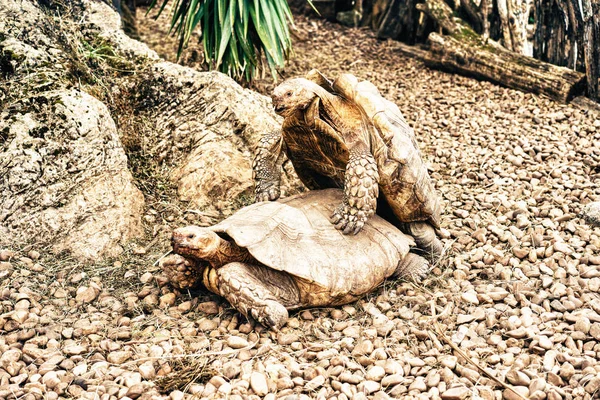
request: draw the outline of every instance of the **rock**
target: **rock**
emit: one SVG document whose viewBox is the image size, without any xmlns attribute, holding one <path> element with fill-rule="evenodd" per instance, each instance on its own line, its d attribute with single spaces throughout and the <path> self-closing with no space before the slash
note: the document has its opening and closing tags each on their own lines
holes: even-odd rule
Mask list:
<svg viewBox="0 0 600 400">
<path fill-rule="evenodd" d="M 95 288 L 91 287 L 84 287 L 86 286 L 78 288 L 76 296 L 76 301 L 78 302 L 82 302 L 89 303 L 95 300 L 98 294 L 98 292 Z"/>
<path fill-rule="evenodd" d="M 130 351 L 116 351 L 109 353 L 107 357 L 107 361 L 108 361 L 115 364 L 121 364 L 131 358 L 132 354 Z"/>
<path fill-rule="evenodd" d="M 176 300 L 176 297 L 174 293 L 168 293 L 160 297 L 159 302 L 159 306 L 162 307 L 169 307 L 174 305 Z"/>
<path fill-rule="evenodd" d="M 582 211 L 581 215 L 585 221 L 589 224 L 593 226 L 600 226 L 600 202 L 593 202 L 586 205 Z"/>
<path fill-rule="evenodd" d="M 465 302 L 477 305 L 478 303 L 479 305 L 479 299 L 478 301 L 477 294 L 473 291 L 469 291 L 461 294 L 461 297 Z"/>
<path fill-rule="evenodd" d="M 369 395 L 379 390 L 381 386 L 379 382 L 374 381 L 370 380 L 367 380 L 362 382 L 357 385 L 357 389 L 359 392 L 363 392 L 365 394 Z"/>
<path fill-rule="evenodd" d="M 404 379 L 403 375 L 399 374 L 392 374 L 386 376 L 382 378 L 381 382 L 381 386 L 383 387 L 394 386 L 403 382 L 405 380 Z"/>
<path fill-rule="evenodd" d="M 78 355 L 83 353 L 87 351 L 87 347 L 80 345 L 68 345 L 63 348 L 63 352 L 68 355 Z"/>
<path fill-rule="evenodd" d="M 368 369 L 365 377 L 368 380 L 379 382 L 385 375 L 385 371 L 383 367 L 379 366 L 373 366 Z"/>
<path fill-rule="evenodd" d="M 265 375 L 259 372 L 252 372 L 250 379 L 250 386 L 256 395 L 261 396 L 265 396 L 269 391 Z"/>
<path fill-rule="evenodd" d="M 445 391 L 441 394 L 441 398 L 444 400 L 461 400 L 465 399 L 470 396 L 473 392 L 468 388 L 464 387 L 460 386 L 462 387 L 457 387 L 449 389 Z"/>
<path fill-rule="evenodd" d="M 409 387 L 409 391 L 413 391 L 413 390 L 421 392 L 425 392 L 427 389 L 427 387 L 425 383 L 424 378 L 419 376 L 411 383 Z"/>
<path fill-rule="evenodd" d="M 227 340 L 227 345 L 232 348 L 234 349 L 238 349 L 243 348 L 249 346 L 249 344 L 247 340 L 243 338 L 236 336 L 230 336 Z"/>
<path fill-rule="evenodd" d="M 217 303 L 213 301 L 208 301 L 210 302 L 205 302 L 198 304 L 197 309 L 202 312 L 210 315 L 219 313 L 219 307 Z"/>
<path fill-rule="evenodd" d="M 305 390 L 309 391 L 309 392 L 313 391 L 322 386 L 325 382 L 325 377 L 321 375 L 319 375 L 312 379 L 304 385 Z"/>
<path fill-rule="evenodd" d="M 226 75 L 216 72 L 199 72 L 169 62 L 155 63 L 151 69 L 140 78 L 140 99 L 143 109 L 154 118 L 153 125 L 157 134 L 156 141 L 162 145 L 155 149 L 158 153 L 167 154 L 175 159 L 186 158 L 171 172 L 171 180 L 176 185 L 179 200 L 191 202 L 191 206 L 204 210 L 224 211 L 252 201 L 254 196 L 251 163 L 255 148 L 262 134 L 281 128 L 281 120 L 273 112 L 268 98 L 243 88 Z M 287 172 L 283 177 L 283 189 L 286 194 L 291 192 L 288 182 L 292 180 L 294 189 L 299 186 L 297 178 Z M 174 103 L 179 110 L 189 110 L 184 113 L 171 115 L 162 111 L 166 107 L 171 107 Z M 194 149 L 188 154 L 181 154 L 181 149 Z"/>
<path fill-rule="evenodd" d="M 522 398 L 528 398 L 529 394 L 529 390 L 527 387 L 519 386 L 514 386 L 510 389 L 504 389 L 502 393 L 503 397 L 503 399 L 508 400 L 522 400 Z"/>
<path fill-rule="evenodd" d="M 141 220 L 143 196 L 134 184 L 115 124 L 106 106 L 90 95 L 75 89 L 64 89 L 40 94 L 25 100 L 0 114 L 0 130 L 5 130 L 7 147 L 0 148 L 0 165 L 10 160 L 9 178 L 0 182 L 0 207 L 4 213 L 0 216 L 3 220 L 0 230 L 1 245 L 5 243 L 16 245 L 29 242 L 34 238 L 38 244 L 50 244 L 55 253 L 67 250 L 79 259 L 94 260 L 101 256 L 115 256 L 121 253 L 124 242 L 141 234 Z M 34 182 L 36 191 L 22 191 Z M 27 26 L 37 17 L 29 14 Z M 43 140 L 39 140 L 40 132 L 44 132 Z"/>
<path fill-rule="evenodd" d="M 277 337 L 277 342 L 281 345 L 287 346 L 288 345 L 299 340 L 299 336 L 297 334 L 293 333 L 279 333 Z"/>
</svg>

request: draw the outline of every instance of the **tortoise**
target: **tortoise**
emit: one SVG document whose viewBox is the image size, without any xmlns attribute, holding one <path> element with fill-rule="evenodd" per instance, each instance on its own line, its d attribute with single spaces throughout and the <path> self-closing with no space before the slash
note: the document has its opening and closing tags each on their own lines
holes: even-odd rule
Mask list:
<svg viewBox="0 0 600 400">
<path fill-rule="evenodd" d="M 230 217 L 211 227 L 190 226 L 174 230 L 172 237 L 173 254 L 160 261 L 162 268 L 172 283 L 182 289 L 195 286 L 201 280 L 209 290 L 225 298 L 246 317 L 255 319 L 266 327 L 278 329 L 288 320 L 288 310 L 308 307 L 335 306 L 349 303 L 372 291 L 387 278 L 419 278 L 428 268 L 428 260 L 409 251 L 415 244 L 412 238 L 378 216 L 371 217 L 356 236 L 344 235 L 331 224 L 328 217 L 336 203 L 342 200 L 343 194 L 339 188 L 317 191 L 309 191 L 274 202 L 261 202 L 242 208 Z"/>
<path fill-rule="evenodd" d="M 289 79 L 274 89 L 272 98 L 275 112 L 284 117 L 282 129 L 265 134 L 258 144 L 253 166 L 256 201 L 276 200 L 280 194 L 280 177 L 283 152 L 290 159 L 300 180 L 310 189 L 343 188 L 345 194 L 342 203 L 332 212 L 332 222 L 346 234 L 359 232 L 365 222 L 376 211 L 406 233 L 413 236 L 419 248 L 427 253 L 433 261 L 443 254 L 443 245 L 436 235 L 436 229 L 440 229 L 440 202 L 420 153 L 414 133 L 395 104 L 383 98 L 375 86 L 366 81 L 359 82 L 352 74 L 343 74 L 333 84 L 317 70 L 313 70 L 304 78 Z"/>
</svg>

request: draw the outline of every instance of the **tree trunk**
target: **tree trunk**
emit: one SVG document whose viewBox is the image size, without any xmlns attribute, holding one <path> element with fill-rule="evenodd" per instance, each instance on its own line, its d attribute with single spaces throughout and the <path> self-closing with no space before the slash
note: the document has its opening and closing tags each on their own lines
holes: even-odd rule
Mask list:
<svg viewBox="0 0 600 400">
<path fill-rule="evenodd" d="M 592 3 L 592 0 L 582 0 L 583 37 L 585 66 L 588 86 L 588 94 L 593 100 L 600 101 L 600 5 L 597 1 Z"/>
<path fill-rule="evenodd" d="M 585 83 L 585 76 L 581 73 L 546 63 L 506 50 L 498 44 L 490 41 L 487 45 L 478 45 L 472 42 L 458 40 L 449 36 L 442 36 L 432 33 L 429 37 L 431 58 L 425 61 L 427 65 L 494 82 L 512 88 L 528 92 L 545 95 L 560 102 L 565 103 L 583 91 Z"/>
<path fill-rule="evenodd" d="M 390 0 L 388 6 L 377 31 L 377 37 L 381 39 L 391 38 L 396 39 L 409 44 L 414 44 L 416 40 L 419 18 L 416 6 L 417 0 Z"/>
<path fill-rule="evenodd" d="M 432 17 L 450 36 L 441 36 L 435 33 L 429 34 L 430 56 L 425 61 L 427 65 L 494 82 L 509 87 L 521 90 L 545 95 L 561 102 L 565 103 L 582 91 L 585 83 L 585 76 L 581 73 L 553 65 L 507 50 L 494 41 L 485 41 L 461 20 L 453 16 L 452 10 L 441 0 L 427 0 L 422 4 L 418 4 L 417 8 Z"/>
</svg>

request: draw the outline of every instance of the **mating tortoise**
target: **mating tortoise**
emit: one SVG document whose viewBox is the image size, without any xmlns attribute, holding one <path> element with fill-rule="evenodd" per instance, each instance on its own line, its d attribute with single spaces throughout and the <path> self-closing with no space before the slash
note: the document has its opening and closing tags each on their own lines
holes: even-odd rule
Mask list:
<svg viewBox="0 0 600 400">
<path fill-rule="evenodd" d="M 438 197 L 421 156 L 413 131 L 407 123 L 396 105 L 382 97 L 376 87 L 367 81 L 360 82 L 352 74 L 341 75 L 332 85 L 318 70 L 312 70 L 306 77 L 287 80 L 275 89 L 272 97 L 275 111 L 284 118 L 282 129 L 265 135 L 259 144 L 253 166 L 257 201 L 276 200 L 279 196 L 280 174 L 283 151 L 287 154 L 302 182 L 311 190 L 334 187 L 344 188 L 343 202 L 332 213 L 332 222 L 345 233 L 357 233 L 379 206 L 378 213 L 415 238 L 418 247 L 436 260 L 443 253 L 443 247 L 434 230 L 439 227 L 441 208 Z"/>
<path fill-rule="evenodd" d="M 334 228 L 328 218 L 335 204 L 343 199 L 343 193 L 338 188 L 319 191 L 310 191 L 275 202 L 262 202 L 243 208 L 217 225 L 207 228 L 191 226 L 174 230 L 172 240 L 174 254 L 163 259 L 162 268 L 173 283 L 181 288 L 191 287 L 201 279 L 209 290 L 224 297 L 240 312 L 268 327 L 278 329 L 287 321 L 289 309 L 317 306 L 333 306 L 349 303 L 371 291 L 387 278 L 418 277 L 427 270 L 428 263 L 425 259 L 409 251 L 414 241 L 391 224 L 378 216 L 369 219 L 359 234 L 350 238 Z"/>
</svg>

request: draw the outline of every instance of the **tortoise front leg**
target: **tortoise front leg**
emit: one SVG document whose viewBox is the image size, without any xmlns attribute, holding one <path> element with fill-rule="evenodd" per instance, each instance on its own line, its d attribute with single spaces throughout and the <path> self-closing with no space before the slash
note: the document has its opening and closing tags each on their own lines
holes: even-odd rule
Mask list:
<svg viewBox="0 0 600 400">
<path fill-rule="evenodd" d="M 300 304 L 300 294 L 297 286 L 289 274 L 269 268 L 264 266 L 235 262 L 227 264 L 216 270 L 219 290 L 220 294 L 227 299 L 229 303 L 248 318 L 252 317 L 267 328 L 280 329 L 286 322 L 288 318 L 287 308 L 298 308 Z"/>
<path fill-rule="evenodd" d="M 206 265 L 199 261 L 184 257 L 178 254 L 170 254 L 158 262 L 160 267 L 167 277 L 170 283 L 175 287 L 179 289 L 191 289 L 196 287 L 201 283 L 203 271 Z"/>
<path fill-rule="evenodd" d="M 356 146 L 350 150 L 350 157 L 346 168 L 344 188 L 344 202 L 334 210 L 331 219 L 337 229 L 341 230 L 345 234 L 351 233 L 356 234 L 361 230 L 367 219 L 375 213 L 377 204 L 379 178 L 377 164 L 373 156 L 364 145 Z"/>
<path fill-rule="evenodd" d="M 260 140 L 256 150 L 256 154 L 253 163 L 253 178 L 255 182 L 255 190 L 256 202 L 269 201 L 277 200 L 280 196 L 281 165 L 282 165 L 284 154 L 283 148 L 284 144 L 280 129 L 263 136 Z"/>
</svg>

